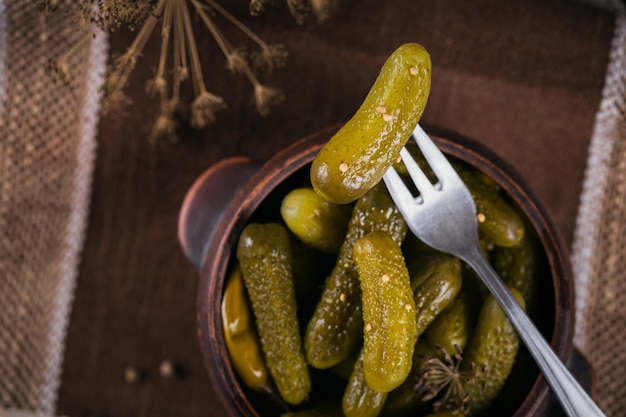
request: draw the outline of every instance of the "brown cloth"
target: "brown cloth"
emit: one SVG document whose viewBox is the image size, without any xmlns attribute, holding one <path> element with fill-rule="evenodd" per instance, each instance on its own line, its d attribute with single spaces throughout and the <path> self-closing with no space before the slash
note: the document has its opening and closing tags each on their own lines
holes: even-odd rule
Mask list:
<svg viewBox="0 0 626 417">
<path fill-rule="evenodd" d="M 284 44 L 290 53 L 287 66 L 273 73 L 269 82 L 283 89 L 287 101 L 265 118 L 255 113 L 251 86 L 244 78 L 230 74 L 217 47 L 199 20 L 196 24 L 208 88 L 225 99 L 229 108 L 219 113 L 217 122 L 203 131 L 184 130 L 177 145 L 155 146 L 147 141 L 148 132 L 158 112 L 158 103 L 145 97 L 144 81 L 151 77 L 157 64 L 159 40 L 155 32 L 131 77 L 128 93 L 136 101 L 126 118 L 104 118 L 100 123 L 91 212 L 69 328 L 57 412 L 71 417 L 94 416 L 122 417 L 225 416 L 206 374 L 196 336 L 195 306 L 198 273 L 185 258 L 177 243 L 177 215 L 187 188 L 210 165 L 228 156 L 247 155 L 263 162 L 291 142 L 331 124 L 346 121 L 359 106 L 387 56 L 402 42 L 421 42 L 431 53 L 433 64 L 433 86 L 423 123 L 455 131 L 484 143 L 515 167 L 544 201 L 568 245 L 572 240 L 589 142 L 605 76 L 614 24 L 614 15 L 577 2 L 554 0 L 475 1 L 455 0 L 440 2 L 421 0 L 392 1 L 344 0 L 334 18 L 322 26 L 309 22 L 299 27 L 291 17 L 284 3 L 278 1 L 259 17 L 249 17 L 246 0 L 227 2 L 230 9 L 267 42 Z M 121 53 L 135 34 L 119 29 L 111 35 L 112 53 Z M 173 378 L 161 377 L 158 368 L 163 361 L 171 361 L 183 371 Z M 124 370 L 132 365 L 144 376 L 137 384 L 124 383 Z M 224 26 L 224 32 L 236 44 L 237 33 Z"/>
</svg>

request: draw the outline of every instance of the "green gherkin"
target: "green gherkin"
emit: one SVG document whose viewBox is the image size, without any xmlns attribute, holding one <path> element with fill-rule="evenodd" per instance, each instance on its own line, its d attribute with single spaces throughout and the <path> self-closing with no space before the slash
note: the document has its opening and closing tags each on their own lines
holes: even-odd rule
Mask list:
<svg viewBox="0 0 626 417">
<path fill-rule="evenodd" d="M 291 231 L 304 243 L 311 247 L 326 253 L 336 254 L 344 240 L 351 209 L 350 205 L 339 205 L 328 202 L 311 188 L 296 188 L 288 193 L 282 200 L 280 210 L 283 219 Z"/>
<path fill-rule="evenodd" d="M 362 304 L 364 324 L 364 354 L 363 365 L 366 383 L 373 389 L 380 392 L 389 392 L 404 382 L 412 367 L 412 359 L 417 329 L 414 298 L 408 271 L 400 247 L 387 233 L 378 231 L 370 233 L 356 241 L 354 248 L 354 258 L 357 266 L 362 293 Z"/>
<path fill-rule="evenodd" d="M 270 223 L 266 224 L 252 223 L 245 227 L 239 239 L 237 250 L 237 256 L 256 320 L 258 330 L 267 366 L 283 399 L 290 404 L 299 404 L 307 400 L 311 387 L 311 383 L 306 362 L 304 357 L 298 323 L 291 265 L 291 254 L 287 231 L 282 225 Z"/>
<path fill-rule="evenodd" d="M 337 364 L 351 355 L 362 341 L 363 323 L 361 303 L 361 292 L 357 269 L 353 257 L 353 246 L 357 239 L 375 230 L 385 231 L 399 244 L 404 239 L 407 229 L 406 224 L 395 206 L 383 184 L 380 184 L 370 190 L 357 201 L 350 220 L 346 237 L 340 249 L 336 263 L 329 277 L 326 279 L 321 297 L 309 322 L 305 334 L 304 344 L 307 359 L 312 366 L 321 369 L 325 369 Z"/>
<path fill-rule="evenodd" d="M 506 201 L 499 191 L 489 179 L 485 180 L 485 176 L 474 169 L 457 164 L 455 168 L 461 178 L 468 188 L 474 200 L 476 206 L 478 221 L 478 227 L 482 238 L 498 246 L 509 247 L 517 245 L 522 239 L 525 233 L 525 229 L 523 220 L 513 207 Z"/>
<path fill-rule="evenodd" d="M 365 353 L 361 350 L 347 384 L 342 400 L 342 409 L 345 417 L 375 417 L 379 415 L 385 403 L 388 393 L 384 392 L 378 392 L 370 387 L 365 378 L 363 358 Z"/>
<path fill-rule="evenodd" d="M 421 336 L 436 318 L 457 296 L 462 286 L 461 264 L 458 258 L 438 252 L 429 252 L 416 259 L 418 265 L 414 270 L 411 277 L 411 283 L 413 287 L 417 321 L 417 335 Z"/>
<path fill-rule="evenodd" d="M 382 412 L 384 417 L 396 417 L 413 416 L 424 404 L 423 400 L 424 394 L 416 391 L 415 386 L 418 379 L 424 368 L 424 356 L 439 356 L 439 352 L 427 339 L 428 331 L 445 312 L 456 303 L 462 289 L 462 282 L 460 262 L 458 258 L 435 251 L 427 250 L 414 257 L 411 270 L 413 291 L 416 304 L 417 333 L 418 337 L 412 360 L 412 368 L 407 378 L 399 387 L 390 392 Z"/>
<path fill-rule="evenodd" d="M 395 50 L 383 65 L 379 74 L 370 91 L 354 115 L 329 141 L 314 159 L 311 169 L 311 181 L 315 190 L 327 200 L 335 203 L 344 204 L 356 200 L 382 179 L 383 175 L 396 159 L 421 117 L 426 105 L 430 91 L 431 77 L 431 62 L 430 55 L 423 46 L 415 43 L 405 43 Z"/>
<path fill-rule="evenodd" d="M 461 371 L 474 370 L 474 383 L 467 385 L 466 389 L 469 394 L 470 416 L 478 415 L 485 411 L 500 392 L 510 373 L 517 356 L 519 345 L 519 336 L 498 303 L 493 295 L 489 295 L 483 304 L 474 330 L 463 356 Z M 511 293 L 522 307 L 525 308 L 524 300 L 520 292 L 515 289 L 510 289 Z"/>
<path fill-rule="evenodd" d="M 438 345 L 451 354 L 458 349 L 464 350 L 469 339 L 472 330 L 475 324 L 477 314 L 481 304 L 480 294 L 475 291 L 471 291 L 469 286 L 464 285 L 456 297 L 436 318 L 425 331 L 425 338 L 432 347 Z"/>
</svg>

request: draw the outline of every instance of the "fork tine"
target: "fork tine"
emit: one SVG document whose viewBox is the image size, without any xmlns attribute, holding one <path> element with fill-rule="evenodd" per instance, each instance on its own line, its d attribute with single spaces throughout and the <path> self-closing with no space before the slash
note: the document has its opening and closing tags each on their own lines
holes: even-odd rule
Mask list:
<svg viewBox="0 0 626 417">
<path fill-rule="evenodd" d="M 413 132 L 414 139 L 431 168 L 439 180 L 444 183 L 443 179 L 449 177 L 449 172 L 453 169 L 447 159 L 420 125 L 418 124 Z"/>
<path fill-rule="evenodd" d="M 415 186 L 422 196 L 425 196 L 433 191 L 433 185 L 423 171 L 416 162 L 413 157 L 410 153 L 406 148 L 402 148 L 400 154 L 402 161 L 410 176 Z"/>
<path fill-rule="evenodd" d="M 401 213 L 406 218 L 410 214 L 406 211 L 408 207 L 412 207 L 415 203 L 415 198 L 404 183 L 400 176 L 394 168 L 390 167 L 383 177 L 386 186 L 392 199 Z"/>
</svg>

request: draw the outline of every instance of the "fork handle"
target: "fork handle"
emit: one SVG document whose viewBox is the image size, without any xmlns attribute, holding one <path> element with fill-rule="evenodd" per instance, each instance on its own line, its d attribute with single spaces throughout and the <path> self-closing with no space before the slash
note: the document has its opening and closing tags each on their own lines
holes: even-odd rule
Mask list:
<svg viewBox="0 0 626 417">
<path fill-rule="evenodd" d="M 480 249 L 476 243 L 468 255 L 462 259 L 473 268 L 496 299 L 532 355 L 567 415 L 571 417 L 605 417 L 605 415 L 587 393 L 580 385 L 558 357 L 522 308 L 514 298 L 498 275 L 484 257 Z"/>
</svg>

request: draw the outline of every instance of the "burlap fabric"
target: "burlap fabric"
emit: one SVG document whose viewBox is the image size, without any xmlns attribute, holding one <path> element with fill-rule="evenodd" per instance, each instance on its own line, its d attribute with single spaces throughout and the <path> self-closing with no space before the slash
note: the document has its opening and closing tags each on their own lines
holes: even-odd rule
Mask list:
<svg viewBox="0 0 626 417">
<path fill-rule="evenodd" d="M 105 37 L 101 36 L 84 43 L 84 35 L 76 31 L 72 17 L 61 13 L 44 16 L 27 0 L 0 0 L 0 416 L 50 416 L 55 414 L 61 370 L 72 366 L 63 362 L 66 330 L 84 235 L 95 152 L 95 139 L 100 97 L 97 90 L 107 55 Z M 626 283 L 624 279 L 626 231 L 626 133 L 624 119 L 626 85 L 623 70 L 626 64 L 626 19 L 619 14 L 602 102 L 595 121 L 573 249 L 573 259 L 578 287 L 578 322 L 576 343 L 594 365 L 598 382 L 597 399 L 609 416 L 621 416 L 626 405 L 625 375 L 626 350 L 621 346 L 626 330 L 625 319 Z M 103 393 L 106 387 L 75 389 L 88 378 L 73 378 L 78 371 L 74 369 L 65 380 L 79 382 L 65 389 L 65 407 L 102 397 L 101 406 L 113 402 L 114 393 L 127 392 L 119 388 Z M 73 90 L 54 87 L 43 73 L 48 58 L 60 56 L 78 44 L 69 62 L 73 75 Z M 116 403 L 121 416 L 124 410 L 133 415 L 136 390 Z M 616 0 L 586 0 L 592 4 L 621 14 L 621 3 Z M 147 314 L 142 320 L 154 319 L 156 313 Z M 178 398 L 173 395 L 162 400 L 174 402 Z M 143 405 L 150 392 L 145 386 Z M 164 395 L 151 396 L 152 403 Z M 102 360 L 101 367 L 110 366 L 108 361 Z M 193 387 L 203 386 L 203 379 Z M 191 406 L 186 415 L 194 414 Z M 94 345 L 74 343 L 81 347 Z"/>
<path fill-rule="evenodd" d="M 95 136 L 99 110 L 99 92 L 107 53 L 105 36 L 100 35 L 94 39 L 77 31 L 71 16 L 62 13 L 46 16 L 38 12 L 32 1 L 2 0 L 0 4 L 0 416 L 46 416 L 54 413 L 62 365 L 63 349 L 87 215 L 95 148 Z M 72 89 L 55 87 L 44 73 L 47 59 L 61 57 L 73 47 L 68 63 L 73 77 Z"/>
<path fill-rule="evenodd" d="M 596 117 L 577 221 L 572 253 L 572 259 L 577 285 L 577 328 L 575 341 L 593 365 L 597 376 L 597 400 L 608 415 L 615 416 L 623 415 L 626 408 L 626 376 L 624 372 L 626 365 L 626 162 L 626 18 L 622 6 L 613 4 L 618 16 L 601 104 Z"/>
</svg>

